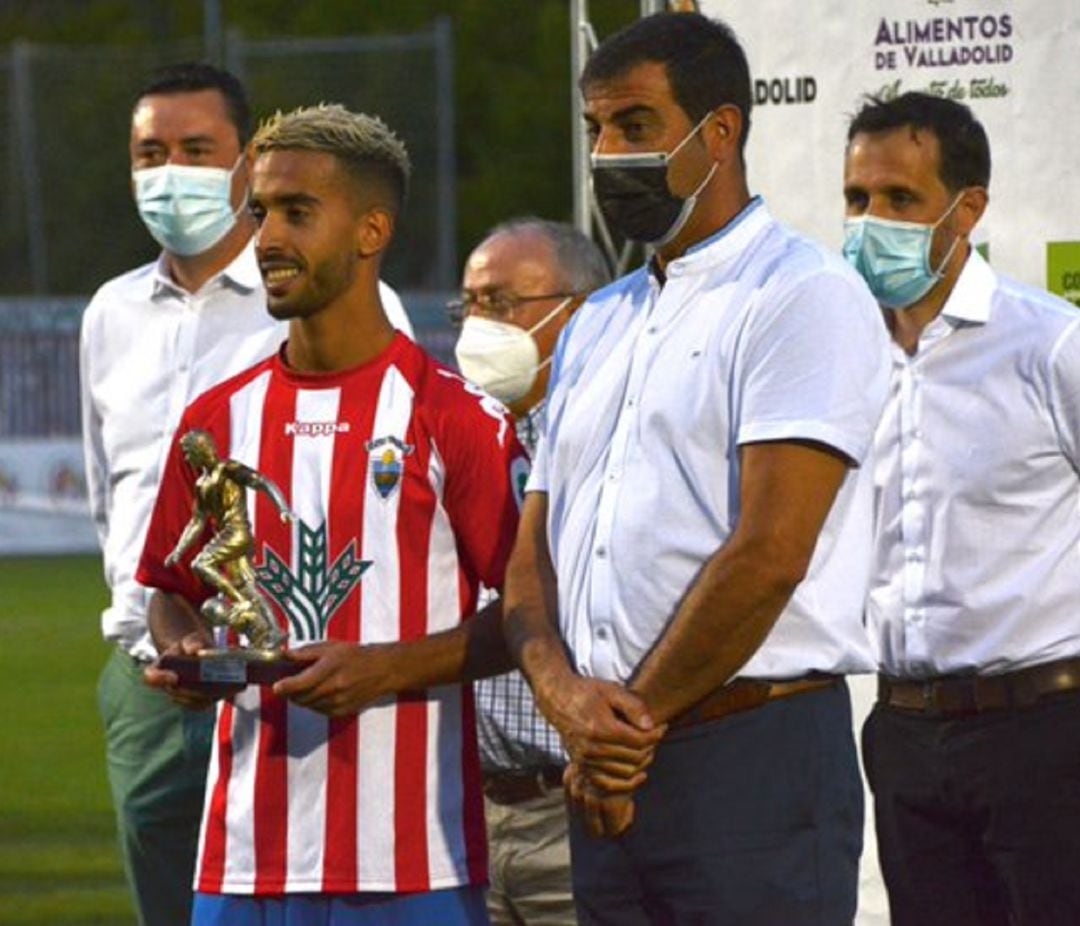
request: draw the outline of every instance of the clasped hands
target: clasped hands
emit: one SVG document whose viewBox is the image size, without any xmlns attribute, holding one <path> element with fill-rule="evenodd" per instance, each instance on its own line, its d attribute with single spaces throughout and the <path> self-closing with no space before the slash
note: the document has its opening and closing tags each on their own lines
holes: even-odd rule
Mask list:
<svg viewBox="0 0 1080 926">
<path fill-rule="evenodd" d="M 589 832 L 598 837 L 617 837 L 629 829 L 634 817 L 633 792 L 644 783 L 658 743 L 666 731 L 666 725 L 654 724 L 643 699 L 618 683 L 569 675 L 547 686 L 538 686 L 537 699 L 540 709 L 559 733 L 570 759 L 563 780 L 572 804 L 583 814 Z"/>
</svg>

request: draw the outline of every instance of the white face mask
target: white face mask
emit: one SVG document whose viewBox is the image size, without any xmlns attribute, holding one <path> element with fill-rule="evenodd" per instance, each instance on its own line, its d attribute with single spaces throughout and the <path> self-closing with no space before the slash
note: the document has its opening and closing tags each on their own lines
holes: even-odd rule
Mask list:
<svg viewBox="0 0 1080 926">
<path fill-rule="evenodd" d="M 455 346 L 455 353 L 460 370 L 466 378 L 506 405 L 513 403 L 528 394 L 535 382 L 538 372 L 551 362 L 551 356 L 540 362 L 538 347 L 532 335 L 559 313 L 574 297 L 567 297 L 528 331 L 512 324 L 474 315 L 465 317 L 460 336 Z"/>
</svg>

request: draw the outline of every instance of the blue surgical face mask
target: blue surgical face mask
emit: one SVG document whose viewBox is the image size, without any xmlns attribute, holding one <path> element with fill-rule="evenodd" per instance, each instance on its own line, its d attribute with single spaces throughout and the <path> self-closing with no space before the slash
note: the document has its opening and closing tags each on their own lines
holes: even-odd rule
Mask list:
<svg viewBox="0 0 1080 926">
<path fill-rule="evenodd" d="M 151 236 L 168 252 L 185 257 L 203 253 L 219 242 L 232 229 L 243 206 L 234 211 L 230 198 L 233 175 L 244 158 L 242 154 L 231 170 L 212 167 L 166 164 L 158 167 L 135 170 L 132 174 L 138 211 Z"/>
<path fill-rule="evenodd" d="M 937 268 L 932 270 L 929 263 L 933 232 L 954 209 L 960 198 L 959 193 L 939 220 L 932 224 L 895 221 L 867 215 L 845 219 L 843 254 L 850 264 L 862 275 L 879 304 L 893 310 L 904 309 L 921 300 L 943 276 L 943 272 L 961 238 L 957 236 Z"/>
</svg>

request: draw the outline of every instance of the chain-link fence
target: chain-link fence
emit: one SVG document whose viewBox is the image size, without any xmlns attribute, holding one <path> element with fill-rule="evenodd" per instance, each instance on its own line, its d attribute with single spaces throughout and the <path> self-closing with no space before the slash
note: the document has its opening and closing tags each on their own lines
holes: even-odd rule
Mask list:
<svg viewBox="0 0 1080 926">
<path fill-rule="evenodd" d="M 131 198 L 128 147 L 131 111 L 138 89 L 151 71 L 162 64 L 204 58 L 201 41 L 159 46 L 119 47 L 61 47 L 18 43 L 0 57 L 0 175 L 5 181 L 6 207 L 0 220 L 0 294 L 90 294 L 102 281 L 153 258 L 156 248 L 139 221 Z M 322 101 L 343 103 L 351 109 L 379 114 L 406 142 L 413 162 L 413 180 L 407 207 L 384 269 L 384 277 L 400 289 L 447 289 L 455 286 L 455 188 L 452 35 L 449 20 L 438 20 L 429 30 L 403 35 L 253 41 L 233 31 L 225 36 L 223 53 L 227 66 L 245 82 L 256 115 Z"/>
<path fill-rule="evenodd" d="M 80 430 L 78 373 L 78 345 L 81 316 L 88 300 L 80 297 L 52 298 L 24 298 L 0 299 L 0 441 L 27 438 L 78 437 Z M 449 323 L 445 311 L 446 292 L 405 291 L 400 293 L 420 344 L 441 361 L 453 366 L 453 346 L 457 334 Z"/>
</svg>

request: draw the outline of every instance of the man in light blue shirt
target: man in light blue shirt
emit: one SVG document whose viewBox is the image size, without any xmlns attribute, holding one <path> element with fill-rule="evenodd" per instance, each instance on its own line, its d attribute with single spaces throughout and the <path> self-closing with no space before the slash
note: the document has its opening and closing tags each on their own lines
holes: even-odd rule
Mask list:
<svg viewBox="0 0 1080 926">
<path fill-rule="evenodd" d="M 507 582 L 507 634 L 545 714 L 560 732 L 571 758 L 573 881 L 582 924 L 850 922 L 854 914 L 863 810 L 847 693 L 840 676 L 874 668 L 861 618 L 870 565 L 872 485 L 866 463 L 887 387 L 886 342 L 874 300 L 842 260 L 778 224 L 747 187 L 743 151 L 749 125 L 750 83 L 746 58 L 728 27 L 695 14 L 659 14 L 639 21 L 604 42 L 587 64 L 581 83 L 593 144 L 593 185 L 601 211 L 614 232 L 655 248 L 650 263 L 590 298 L 563 333 L 553 366 L 546 420 Z"/>
</svg>

